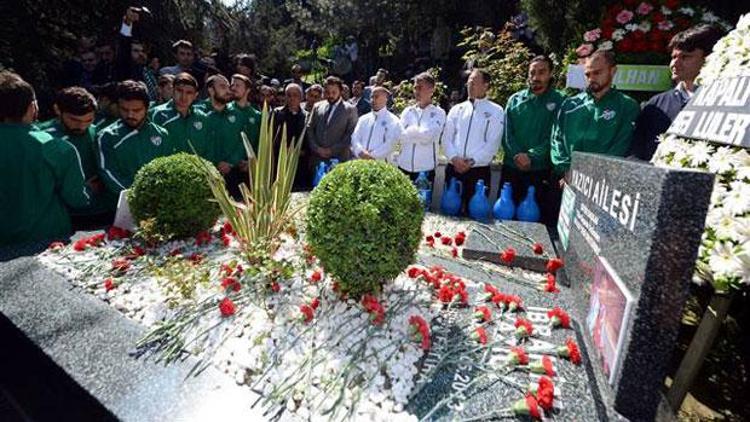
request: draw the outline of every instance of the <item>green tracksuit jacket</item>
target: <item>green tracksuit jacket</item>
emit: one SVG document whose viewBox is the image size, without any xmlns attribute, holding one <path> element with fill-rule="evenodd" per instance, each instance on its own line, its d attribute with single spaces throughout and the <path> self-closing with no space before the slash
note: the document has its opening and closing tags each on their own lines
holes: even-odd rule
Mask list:
<svg viewBox="0 0 750 422">
<path fill-rule="evenodd" d="M 213 147 L 210 142 L 209 135 L 209 131 L 206 114 L 196 108 L 192 107 L 189 113 L 183 118 L 174 107 L 173 101 L 171 100 L 154 108 L 151 113 L 150 117 L 152 122 L 166 129 L 169 133 L 169 140 L 173 147 L 175 153 L 180 152 L 194 153 L 193 149 L 202 157 L 211 160 Z"/>
</svg>

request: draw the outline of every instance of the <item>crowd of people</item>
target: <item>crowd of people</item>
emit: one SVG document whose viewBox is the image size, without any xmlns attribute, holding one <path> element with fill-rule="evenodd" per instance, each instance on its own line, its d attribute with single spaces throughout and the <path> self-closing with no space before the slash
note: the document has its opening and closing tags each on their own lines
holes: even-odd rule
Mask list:
<svg viewBox="0 0 750 422">
<path fill-rule="evenodd" d="M 453 103 L 447 111 L 433 100 L 437 81 L 429 72 L 414 75 L 413 102 L 398 115 L 392 112 L 393 96 L 387 86 L 388 71 L 381 69 L 366 82 L 354 81 L 349 88 L 340 77 L 330 75 L 321 84 L 305 82 L 302 67 L 294 65 L 287 80 L 257 76 L 255 58 L 249 54 L 236 55 L 231 69 L 221 70 L 205 60 L 196 60 L 193 44 L 183 39 L 174 44 L 175 65 L 162 67 L 148 59 L 141 43 L 132 36 L 139 12 L 131 7 L 124 16 L 115 50 L 80 51 L 77 71 L 68 72 L 70 86 L 59 90 L 54 101 L 55 119 L 37 122 L 38 107 L 33 87 L 20 76 L 9 71 L 0 72 L 0 206 L 0 245 L 66 237 L 76 228 L 111 223 L 121 190 L 129 189 L 138 170 L 154 158 L 180 152 L 195 153 L 213 163 L 225 178 L 231 194 L 239 195 L 238 185 L 247 179 L 248 158 L 242 140 L 242 133 L 257 148 L 263 106 L 273 113 L 277 142 L 283 126 L 291 140 L 305 136 L 294 188 L 301 190 L 312 188 L 313 169 L 322 161 L 361 159 L 387 160 L 414 180 L 424 171 L 432 182 L 441 154 L 447 158 L 446 181 L 453 177 L 463 182 L 464 210 L 478 180 L 491 185 L 491 165 L 499 149 L 504 150 L 501 181 L 512 183 L 515 201 L 521 200 L 529 186 L 535 186 L 544 224 L 554 224 L 573 150 L 648 160 L 655 150 L 657 135 L 662 134 L 696 89 L 695 80 L 704 60 L 721 34 L 709 26 L 695 27 L 675 35 L 669 46 L 675 88 L 652 98 L 644 107 L 612 85 L 617 66 L 613 52 L 598 50 L 585 59 L 586 90 L 569 98 L 553 87 L 554 64 L 546 55 L 535 56 L 528 67 L 528 87 L 512 95 L 504 107 L 486 98 L 492 84 L 502 84 L 481 67 L 470 70 L 466 84 L 466 99 Z"/>
</svg>

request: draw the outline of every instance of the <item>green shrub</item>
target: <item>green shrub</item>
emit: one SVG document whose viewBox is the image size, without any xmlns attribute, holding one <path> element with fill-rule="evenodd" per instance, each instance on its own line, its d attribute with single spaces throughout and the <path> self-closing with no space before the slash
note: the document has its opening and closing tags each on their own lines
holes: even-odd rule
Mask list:
<svg viewBox="0 0 750 422">
<path fill-rule="evenodd" d="M 216 202 L 208 202 L 213 198 L 211 190 L 200 167 L 199 160 L 203 159 L 191 154 L 181 153 L 170 156 L 157 158 L 141 168 L 137 173 L 128 194 L 129 206 L 135 222 L 153 220 L 152 231 L 164 239 L 190 237 L 201 231 L 209 229 L 220 215 L 220 210 Z"/>
<path fill-rule="evenodd" d="M 385 282 L 394 278 L 410 264 L 414 262 L 415 254 L 421 239 L 421 224 L 424 216 L 422 207 L 415 188 L 407 177 L 394 167 L 381 161 L 365 160 L 356 160 L 339 165 L 325 177 L 312 193 L 307 212 L 307 241 L 327 272 L 338 280 L 341 292 L 357 298 L 366 293 L 378 293 Z"/>
</svg>

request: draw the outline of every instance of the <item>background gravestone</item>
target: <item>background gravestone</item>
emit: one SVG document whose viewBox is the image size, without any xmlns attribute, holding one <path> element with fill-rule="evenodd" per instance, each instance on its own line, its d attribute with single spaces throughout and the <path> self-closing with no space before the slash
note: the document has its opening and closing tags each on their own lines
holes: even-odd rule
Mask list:
<svg viewBox="0 0 750 422">
<path fill-rule="evenodd" d="M 468 234 L 466 242 L 462 250 L 462 257 L 466 259 L 482 260 L 539 272 L 545 272 L 547 262 L 550 256 L 555 256 L 554 250 L 546 226 L 542 224 L 516 221 L 503 221 L 488 225 L 476 225 L 472 231 Z M 500 253 L 508 247 L 516 249 L 516 258 L 509 264 L 504 263 L 500 257 Z M 543 254 L 534 254 L 531 244 L 539 242 L 543 248 Z"/>
<path fill-rule="evenodd" d="M 579 319 L 584 327 L 586 343 L 597 368 L 599 382 L 610 394 L 615 410 L 632 420 L 653 420 L 659 404 L 668 362 L 671 356 L 695 261 L 713 185 L 713 175 L 708 173 L 660 168 L 645 163 L 575 152 L 569 179 L 565 190 L 558 226 L 565 265 L 563 272 L 574 292 Z"/>
</svg>

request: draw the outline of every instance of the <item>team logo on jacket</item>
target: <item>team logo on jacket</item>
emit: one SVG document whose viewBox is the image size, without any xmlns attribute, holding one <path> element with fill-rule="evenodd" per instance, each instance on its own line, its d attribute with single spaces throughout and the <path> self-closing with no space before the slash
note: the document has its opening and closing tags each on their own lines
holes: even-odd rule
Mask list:
<svg viewBox="0 0 750 422">
<path fill-rule="evenodd" d="M 250 124 L 255 124 L 256 122 L 255 118 L 254 117 L 250 117 L 248 120 Z"/>
<path fill-rule="evenodd" d="M 556 107 L 556 103 L 552 102 L 550 102 L 546 104 L 546 109 L 547 107 L 548 111 L 553 111 Z"/>
<path fill-rule="evenodd" d="M 158 146 L 162 143 L 162 139 L 161 136 L 155 135 L 150 138 L 150 142 L 151 141 L 153 145 Z"/>
<path fill-rule="evenodd" d="M 227 118 L 230 123 L 235 123 L 236 119 L 236 117 L 232 115 L 229 115 L 231 116 L 227 116 L 229 117 Z"/>
<path fill-rule="evenodd" d="M 430 118 L 434 118 L 436 115 L 436 111 L 435 113 L 434 111 L 430 113 Z"/>
<path fill-rule="evenodd" d="M 195 121 L 197 122 L 194 122 L 194 127 L 195 129 L 200 131 L 203 127 L 203 123 L 199 121 Z"/>
<path fill-rule="evenodd" d="M 387 122 L 383 121 L 381 122 L 381 126 L 385 128 L 387 124 Z"/>
<path fill-rule="evenodd" d="M 491 117 L 491 113 L 489 112 L 484 112 L 484 115 L 486 119 L 489 119 Z"/>
<path fill-rule="evenodd" d="M 602 114 L 602 118 L 607 121 L 612 119 L 615 117 L 616 113 L 614 110 L 606 109 Z"/>
</svg>

